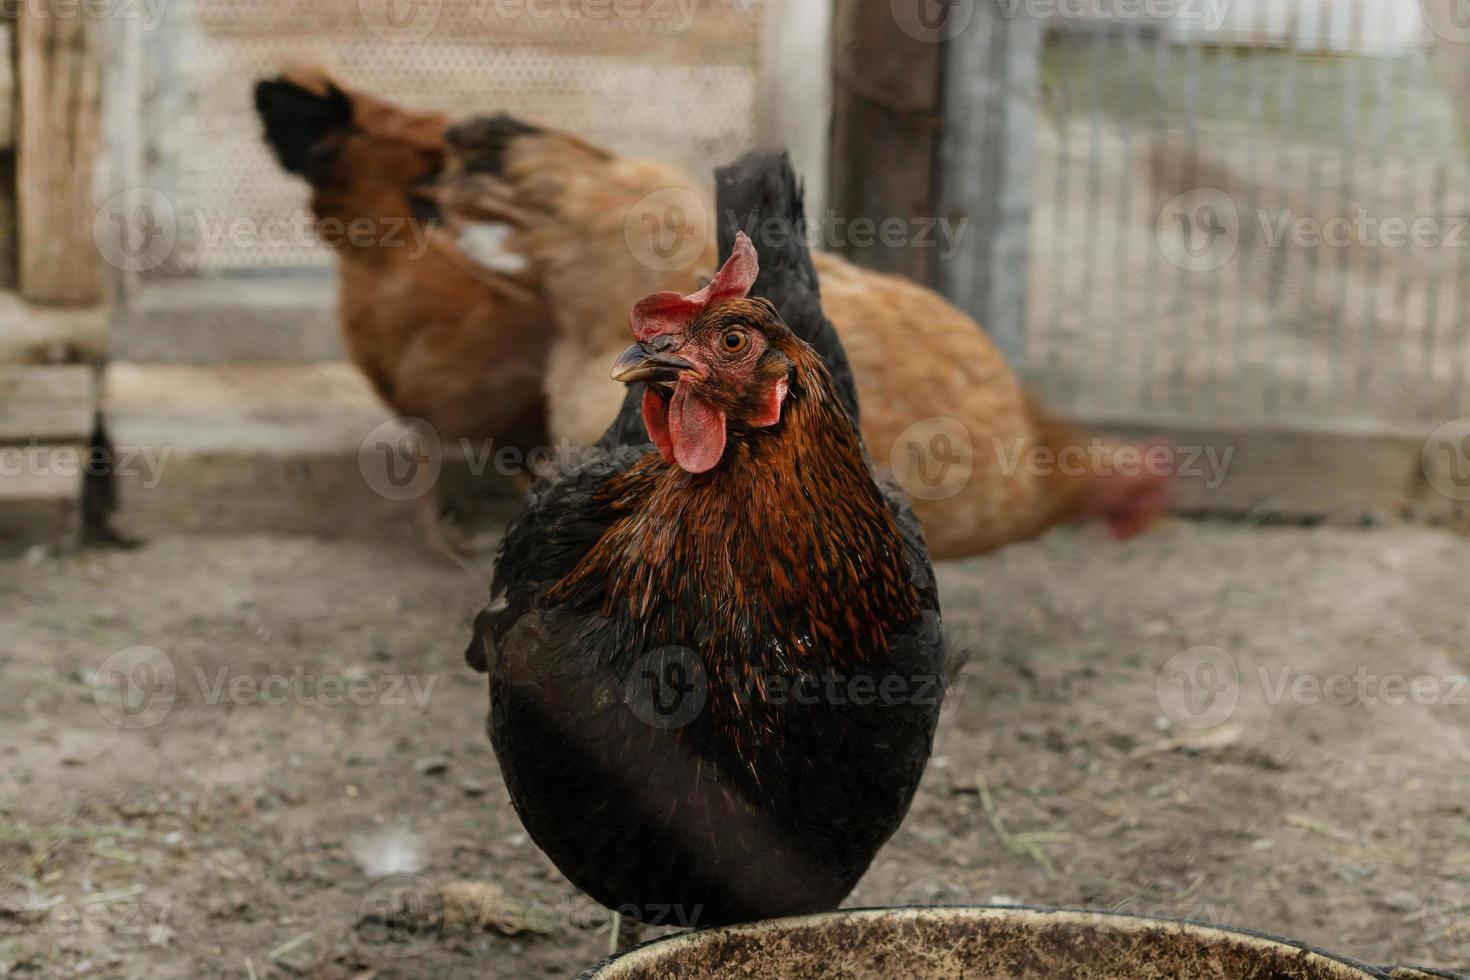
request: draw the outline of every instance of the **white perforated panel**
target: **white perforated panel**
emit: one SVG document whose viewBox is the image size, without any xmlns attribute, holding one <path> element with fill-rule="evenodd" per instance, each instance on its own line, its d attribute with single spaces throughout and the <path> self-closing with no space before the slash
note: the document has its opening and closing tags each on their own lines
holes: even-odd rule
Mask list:
<svg viewBox="0 0 1470 980">
<path fill-rule="evenodd" d="M 251 86 L 290 57 L 329 65 L 346 83 L 408 105 L 466 115 L 504 110 L 549 125 L 565 127 L 626 153 L 658 156 L 698 174 L 748 148 L 754 136 L 762 5 L 756 0 L 192 0 L 168 5 L 163 25 L 149 41 L 148 179 L 172 198 L 180 214 L 180 247 L 162 275 L 317 266 L 327 263 L 326 251 L 310 241 L 304 184 L 282 173 L 262 142 L 251 102 Z M 271 217 L 271 241 L 253 234 Z"/>
</svg>

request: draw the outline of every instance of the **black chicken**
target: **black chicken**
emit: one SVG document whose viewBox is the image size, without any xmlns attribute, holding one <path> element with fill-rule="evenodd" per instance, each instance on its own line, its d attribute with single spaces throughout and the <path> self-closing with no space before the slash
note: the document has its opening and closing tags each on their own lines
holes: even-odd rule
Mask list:
<svg viewBox="0 0 1470 980">
<path fill-rule="evenodd" d="M 531 836 L 570 880 L 601 903 L 643 923 L 702 926 L 829 910 L 848 894 L 905 815 L 930 752 L 949 665 L 934 577 L 921 532 L 899 489 L 875 479 L 858 432 L 855 388 L 837 334 L 822 313 L 813 266 L 803 240 L 802 196 L 785 155 L 754 154 L 718 173 L 722 252 L 730 257 L 711 285 L 691 297 L 655 293 L 630 317 L 637 342 L 617 361 L 613 378 L 631 385 L 623 410 L 590 459 L 538 487 L 502 543 L 488 608 L 479 616 L 467 659 L 490 677 L 490 734 L 514 805 Z M 734 221 L 757 235 L 758 251 Z"/>
</svg>

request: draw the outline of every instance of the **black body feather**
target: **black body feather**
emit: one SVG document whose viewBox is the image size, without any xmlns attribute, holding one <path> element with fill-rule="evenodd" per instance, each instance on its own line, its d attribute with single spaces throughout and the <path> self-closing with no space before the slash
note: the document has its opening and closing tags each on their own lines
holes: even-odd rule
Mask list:
<svg viewBox="0 0 1470 980">
<path fill-rule="evenodd" d="M 822 313 L 809 256 L 800 236 L 760 233 L 802 222 L 801 193 L 784 155 L 750 156 L 720 173 L 721 244 L 728 253 L 738 219 L 756 241 L 762 271 L 751 295 L 770 297 L 794 333 L 822 355 L 824 391 L 792 392 L 806 406 L 766 435 L 736 443 L 717 470 L 697 478 L 671 471 L 654 455 L 639 415 L 640 386 L 636 385 L 591 460 L 539 486 L 501 545 L 489 607 L 478 619 L 467 659 L 490 674 L 490 733 L 514 804 L 531 836 L 571 881 L 604 904 L 649 924 L 711 925 L 832 909 L 848 894 L 907 810 L 928 757 L 946 678 L 946 650 L 933 574 L 919 527 L 898 489 L 873 480 L 855 428 L 856 392 L 837 335 Z M 808 446 L 790 464 L 763 470 L 762 447 L 783 444 L 780 427 L 814 417 L 830 428 L 835 444 Z M 843 499 L 824 499 L 815 476 L 828 454 L 849 461 Z M 741 479 L 773 480 L 778 513 L 752 507 L 733 489 Z M 624 535 L 631 518 L 665 507 Z M 656 560 L 655 545 L 679 560 Z"/>
</svg>

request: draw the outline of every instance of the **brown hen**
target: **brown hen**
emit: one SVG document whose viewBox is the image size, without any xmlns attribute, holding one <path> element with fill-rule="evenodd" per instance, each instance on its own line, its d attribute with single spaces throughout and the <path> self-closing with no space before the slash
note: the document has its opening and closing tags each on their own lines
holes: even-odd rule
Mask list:
<svg viewBox="0 0 1470 980">
<path fill-rule="evenodd" d="M 849 352 L 863 410 L 862 432 L 878 463 L 891 466 L 912 496 L 935 558 L 987 552 L 1079 517 L 1103 520 L 1120 539 L 1142 531 L 1166 510 L 1172 459 L 1165 449 L 1115 446 L 1056 419 L 1032 400 L 980 325 L 931 290 L 899 277 L 867 271 L 831 254 L 815 256 L 822 302 Z M 713 206 L 698 183 L 662 163 L 622 157 L 570 135 L 500 115 L 458 123 L 448 132 L 451 165 L 433 191 L 451 228 L 461 235 L 487 235 L 532 264 L 559 324 L 548 373 L 549 418 L 556 439 L 588 445 L 599 437 L 619 408 L 619 390 L 604 379 L 605 365 L 621 349 L 625 326 L 617 312 L 654 288 L 690 293 L 713 272 Z M 949 469 L 942 479 L 929 472 L 942 464 Z"/>
<path fill-rule="evenodd" d="M 364 371 L 379 396 L 396 414 L 428 421 L 446 447 L 468 439 L 480 453 L 490 444 L 527 450 L 546 444 L 543 381 L 547 348 L 553 321 L 534 284 L 518 280 L 513 269 L 489 269 L 465 258 L 454 238 L 434 232 L 434 223 L 413 204 L 415 186 L 443 168 L 445 118 L 439 114 L 413 112 L 341 87 L 329 76 L 312 68 L 295 68 L 256 86 L 255 101 L 268 141 L 285 169 L 309 181 L 318 235 L 336 251 L 340 281 L 340 320 L 349 357 Z M 432 524 L 427 530 L 439 543 L 459 546 Z"/>
</svg>

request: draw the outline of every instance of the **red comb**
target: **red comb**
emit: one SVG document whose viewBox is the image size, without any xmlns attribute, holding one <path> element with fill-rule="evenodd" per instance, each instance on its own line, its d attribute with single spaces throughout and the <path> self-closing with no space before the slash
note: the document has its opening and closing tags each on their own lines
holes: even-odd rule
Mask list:
<svg viewBox="0 0 1470 980">
<path fill-rule="evenodd" d="M 637 341 L 645 341 L 659 335 L 683 332 L 711 303 L 746 296 L 757 277 L 759 270 L 758 257 L 753 243 L 743 232 L 739 232 L 730 256 L 711 282 L 698 292 L 685 296 L 673 291 L 662 291 L 647 296 L 632 309 L 629 323 Z"/>
</svg>

